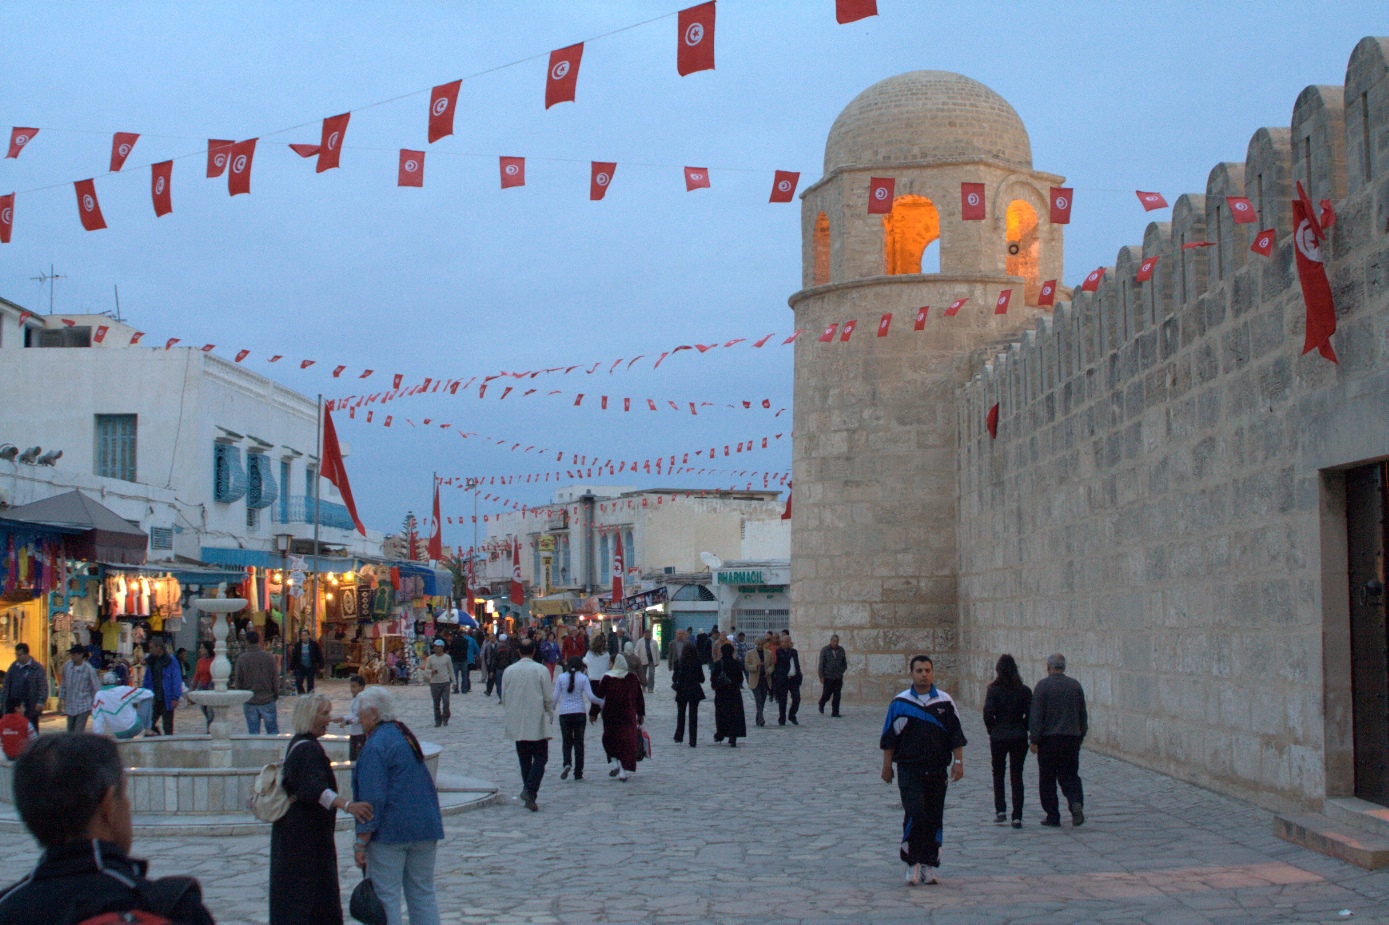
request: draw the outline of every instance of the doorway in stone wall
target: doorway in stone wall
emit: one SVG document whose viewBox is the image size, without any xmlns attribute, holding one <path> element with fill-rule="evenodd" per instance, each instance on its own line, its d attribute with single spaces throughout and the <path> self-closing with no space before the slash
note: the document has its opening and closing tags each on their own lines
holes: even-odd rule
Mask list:
<svg viewBox="0 0 1389 925">
<path fill-rule="evenodd" d="M 1355 793 L 1356 797 L 1389 807 L 1389 625 L 1386 621 L 1385 564 L 1386 548 L 1389 544 L 1389 463 L 1383 462 L 1346 471 L 1348 561 Z"/>
</svg>

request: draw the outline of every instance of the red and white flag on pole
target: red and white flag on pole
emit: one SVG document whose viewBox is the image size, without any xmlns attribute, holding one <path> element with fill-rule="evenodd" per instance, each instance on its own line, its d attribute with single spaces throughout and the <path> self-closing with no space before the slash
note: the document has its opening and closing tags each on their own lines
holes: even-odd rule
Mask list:
<svg viewBox="0 0 1389 925">
<path fill-rule="evenodd" d="M 1105 268 L 1097 268 L 1087 275 L 1082 284 L 1082 291 L 1091 292 L 1096 292 L 1099 284 L 1105 273 Z"/>
<path fill-rule="evenodd" d="M 400 149 L 399 153 L 398 176 L 398 187 L 423 187 L 423 172 L 425 152 L 406 149 Z"/>
<path fill-rule="evenodd" d="M 708 2 L 680 11 L 678 15 L 678 34 L 677 71 L 682 76 L 700 71 L 714 69 L 715 2 Z"/>
<path fill-rule="evenodd" d="M 301 370 L 306 369 L 316 363 L 316 361 L 309 359 L 301 360 L 301 364 L 300 366 Z"/>
<path fill-rule="evenodd" d="M 1299 198 L 1292 201 L 1294 231 L 1293 236 L 1298 274 L 1306 308 L 1305 335 L 1303 354 L 1316 348 L 1324 358 L 1334 363 L 1339 362 L 1329 339 L 1335 333 L 1337 324 L 1331 289 L 1325 270 L 1323 253 L 1321 245 L 1324 237 L 1305 199 Z M 1300 181 L 1297 190 L 1302 193 Z"/>
<path fill-rule="evenodd" d="M 876 0 L 836 0 L 836 19 L 838 24 L 846 24 L 870 17 L 878 15 L 877 4 Z"/>
<path fill-rule="evenodd" d="M 200 347 L 201 352 L 208 353 L 215 349 L 215 344 L 205 344 L 201 349 Z"/>
<path fill-rule="evenodd" d="M 871 177 L 870 181 L 868 203 L 868 214 L 889 214 L 892 210 L 893 204 L 895 180 L 891 178 L 885 178 Z"/>
<path fill-rule="evenodd" d="M 339 378 L 341 374 L 345 369 L 345 365 L 338 365 L 333 369 L 332 376 L 335 378 Z"/>
<path fill-rule="evenodd" d="M 257 139 L 253 138 L 232 144 L 228 156 L 228 183 L 229 195 L 249 194 L 252 165 Z"/>
<path fill-rule="evenodd" d="M 109 167 L 110 172 L 119 172 L 122 168 L 133 147 L 140 136 L 136 133 L 118 132 L 114 134 Z"/>
<path fill-rule="evenodd" d="M 234 362 L 240 363 L 250 354 L 250 350 L 246 349 L 242 349 L 235 355 Z"/>
<path fill-rule="evenodd" d="M 213 178 L 222 176 L 226 168 L 232 147 L 236 143 L 232 140 L 208 139 L 208 157 L 206 177 Z"/>
<path fill-rule="evenodd" d="M 430 108 L 428 124 L 428 142 L 433 143 L 439 139 L 453 134 L 456 104 L 462 80 L 458 80 L 436 86 L 431 90 Z"/>
<path fill-rule="evenodd" d="M 1039 292 L 1038 306 L 1054 306 L 1056 290 L 1056 279 L 1044 281 Z"/>
<path fill-rule="evenodd" d="M 15 159 L 39 131 L 39 128 L 25 127 L 13 127 L 11 132 L 9 148 L 5 159 Z"/>
<path fill-rule="evenodd" d="M 1265 229 L 1257 234 L 1252 242 L 1250 250 L 1255 253 L 1265 256 L 1270 256 L 1275 243 L 1277 234 L 1276 229 Z"/>
<path fill-rule="evenodd" d="M 929 306 L 923 306 L 917 311 L 914 321 L 914 331 L 922 331 L 925 327 L 929 310 Z"/>
<path fill-rule="evenodd" d="M 15 193 L 0 196 L 0 243 L 10 244 L 12 233 Z"/>
<path fill-rule="evenodd" d="M 777 170 L 774 175 L 773 185 L 769 202 L 774 203 L 788 203 L 793 201 L 795 191 L 797 187 L 800 174 L 796 172 Z"/>
<path fill-rule="evenodd" d="M 525 186 L 525 157 L 508 157 L 504 156 L 499 158 L 500 184 L 502 189 Z"/>
<path fill-rule="evenodd" d="M 1051 187 L 1049 191 L 1050 207 L 1050 223 L 1055 224 L 1069 224 L 1073 199 L 1073 188 Z"/>
<path fill-rule="evenodd" d="M 590 200 L 595 201 L 603 199 L 615 173 L 616 162 L 591 162 L 591 175 Z"/>
<path fill-rule="evenodd" d="M 427 547 L 427 555 L 430 560 L 438 561 L 443 559 L 442 542 L 442 523 L 439 492 L 439 481 L 437 476 L 434 481 L 432 528 Z"/>
<path fill-rule="evenodd" d="M 985 183 L 961 183 L 961 196 L 962 220 L 971 221 L 983 221 L 986 217 L 985 190 Z"/>
<path fill-rule="evenodd" d="M 317 174 L 339 167 L 342 146 L 351 113 L 348 112 L 323 119 L 320 147 L 316 169 Z"/>
<path fill-rule="evenodd" d="M 522 581 L 520 559 L 520 550 L 519 537 L 513 540 L 512 571 L 509 599 L 512 604 L 518 606 L 524 605 L 524 588 Z"/>
<path fill-rule="evenodd" d="M 1226 196 L 1226 201 L 1229 208 L 1233 222 L 1237 224 L 1243 224 L 1257 222 L 1258 216 L 1250 200 L 1244 197 Z"/>
<path fill-rule="evenodd" d="M 884 337 L 888 335 L 893 315 L 889 312 L 882 315 L 878 326 L 877 337 Z"/>
<path fill-rule="evenodd" d="M 965 297 L 952 301 L 944 313 L 946 317 L 954 317 L 967 302 L 969 297 Z"/>
<path fill-rule="evenodd" d="M 1164 197 L 1158 192 L 1139 191 L 1135 191 L 1136 195 L 1143 207 L 1145 211 L 1152 211 L 1157 209 L 1166 208 L 1168 204 Z"/>
<path fill-rule="evenodd" d="M 545 109 L 558 103 L 575 100 L 578 73 L 584 47 L 583 42 L 551 52 L 545 90 Z"/>
<path fill-rule="evenodd" d="M 710 188 L 710 183 L 707 169 L 699 167 L 693 167 L 685 166 L 684 171 L 685 182 L 687 192 L 700 188 Z"/>
<path fill-rule="evenodd" d="M 996 301 L 995 312 L 996 315 L 1002 315 L 1007 313 L 1012 293 L 1012 289 L 1006 289 L 1001 291 Z"/>
<path fill-rule="evenodd" d="M 365 536 L 366 532 L 357 514 L 347 474 L 345 468 L 330 410 L 325 408 L 323 415 L 322 456 L 319 475 L 327 480 L 337 488 L 358 532 Z"/>
<path fill-rule="evenodd" d="M 106 228 L 97 198 L 93 179 L 86 179 L 74 183 L 79 211 L 79 216 L 83 227 L 88 231 L 93 231 Z"/>
<path fill-rule="evenodd" d="M 138 344 L 144 335 L 144 332 L 135 331 L 132 336 L 129 345 L 134 346 Z"/>
<path fill-rule="evenodd" d="M 848 342 L 856 326 L 856 319 L 847 322 L 842 326 L 839 339 L 841 343 Z"/>
<path fill-rule="evenodd" d="M 819 342 L 826 343 L 832 342 L 835 336 L 838 327 L 838 323 L 831 323 L 826 329 L 822 335 L 818 338 Z"/>
<path fill-rule="evenodd" d="M 166 342 L 166 351 L 171 350 L 172 346 L 180 342 L 180 338 L 169 338 Z"/>
<path fill-rule="evenodd" d="M 157 218 L 172 212 L 171 193 L 171 178 L 173 161 L 169 160 L 151 165 L 151 190 L 153 207 Z"/>
<path fill-rule="evenodd" d="M 93 336 L 93 342 L 99 344 L 103 342 L 105 337 L 109 330 L 109 325 L 100 325 L 97 328 Z"/>
<path fill-rule="evenodd" d="M 1154 255 L 1143 260 L 1138 269 L 1135 277 L 1137 282 L 1146 282 L 1151 279 L 1155 268 L 1159 261 L 1161 255 Z"/>
<path fill-rule="evenodd" d="M 612 603 L 618 607 L 625 598 L 624 583 L 625 565 L 621 531 L 617 530 L 615 534 L 615 545 L 612 564 Z"/>
</svg>

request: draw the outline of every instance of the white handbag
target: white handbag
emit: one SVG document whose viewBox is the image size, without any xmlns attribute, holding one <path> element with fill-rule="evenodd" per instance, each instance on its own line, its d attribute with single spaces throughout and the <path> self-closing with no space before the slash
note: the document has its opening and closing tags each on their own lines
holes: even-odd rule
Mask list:
<svg viewBox="0 0 1389 925">
<path fill-rule="evenodd" d="M 262 822 L 273 823 L 285 815 L 292 801 L 283 786 L 283 762 L 273 762 L 265 765 L 256 777 L 253 785 L 249 808 L 253 815 Z M 306 741 L 302 739 L 292 745 L 286 754 L 286 760 L 293 749 Z"/>
</svg>

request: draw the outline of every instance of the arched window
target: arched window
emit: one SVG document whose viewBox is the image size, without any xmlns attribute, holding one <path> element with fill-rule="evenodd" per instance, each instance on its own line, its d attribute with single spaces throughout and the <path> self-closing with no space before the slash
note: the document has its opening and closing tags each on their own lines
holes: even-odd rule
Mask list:
<svg viewBox="0 0 1389 925">
<path fill-rule="evenodd" d="M 604 532 L 600 537 L 600 553 L 599 557 L 600 571 L 597 581 L 601 584 L 606 583 L 607 579 L 611 576 L 612 565 L 610 557 L 608 535 Z"/>
<path fill-rule="evenodd" d="M 1037 216 L 1032 206 L 1024 200 L 1012 200 L 1006 211 L 1006 271 L 1008 275 L 1022 277 L 1025 281 L 1024 293 L 1026 305 L 1035 305 L 1040 295 L 1040 253 Z"/>
<path fill-rule="evenodd" d="M 827 284 L 830 280 L 830 232 L 829 223 L 826 213 L 820 211 L 815 221 L 812 240 L 813 272 L 813 285 L 819 285 Z"/>
<path fill-rule="evenodd" d="M 624 568 L 631 568 L 636 566 L 636 554 L 633 533 L 630 529 L 624 531 L 623 538 Z"/>
<path fill-rule="evenodd" d="M 891 213 L 883 216 L 885 252 L 885 270 L 888 275 L 915 274 L 924 272 L 923 255 L 932 243 L 938 241 L 940 234 L 940 223 L 937 209 L 929 199 L 915 195 L 906 195 L 895 198 Z M 934 261 L 938 272 L 939 259 L 937 254 Z"/>
</svg>

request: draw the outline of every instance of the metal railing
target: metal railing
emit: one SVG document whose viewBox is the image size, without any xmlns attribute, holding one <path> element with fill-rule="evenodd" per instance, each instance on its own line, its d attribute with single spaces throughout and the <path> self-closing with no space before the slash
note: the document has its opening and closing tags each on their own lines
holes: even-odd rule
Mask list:
<svg viewBox="0 0 1389 925">
<path fill-rule="evenodd" d="M 280 505 L 275 505 L 275 523 L 313 524 L 315 499 L 301 495 L 295 495 L 290 498 L 288 508 L 288 517 L 284 516 Z M 350 531 L 355 530 L 355 525 L 345 505 L 323 500 L 319 500 L 319 522 L 321 526 Z"/>
</svg>

